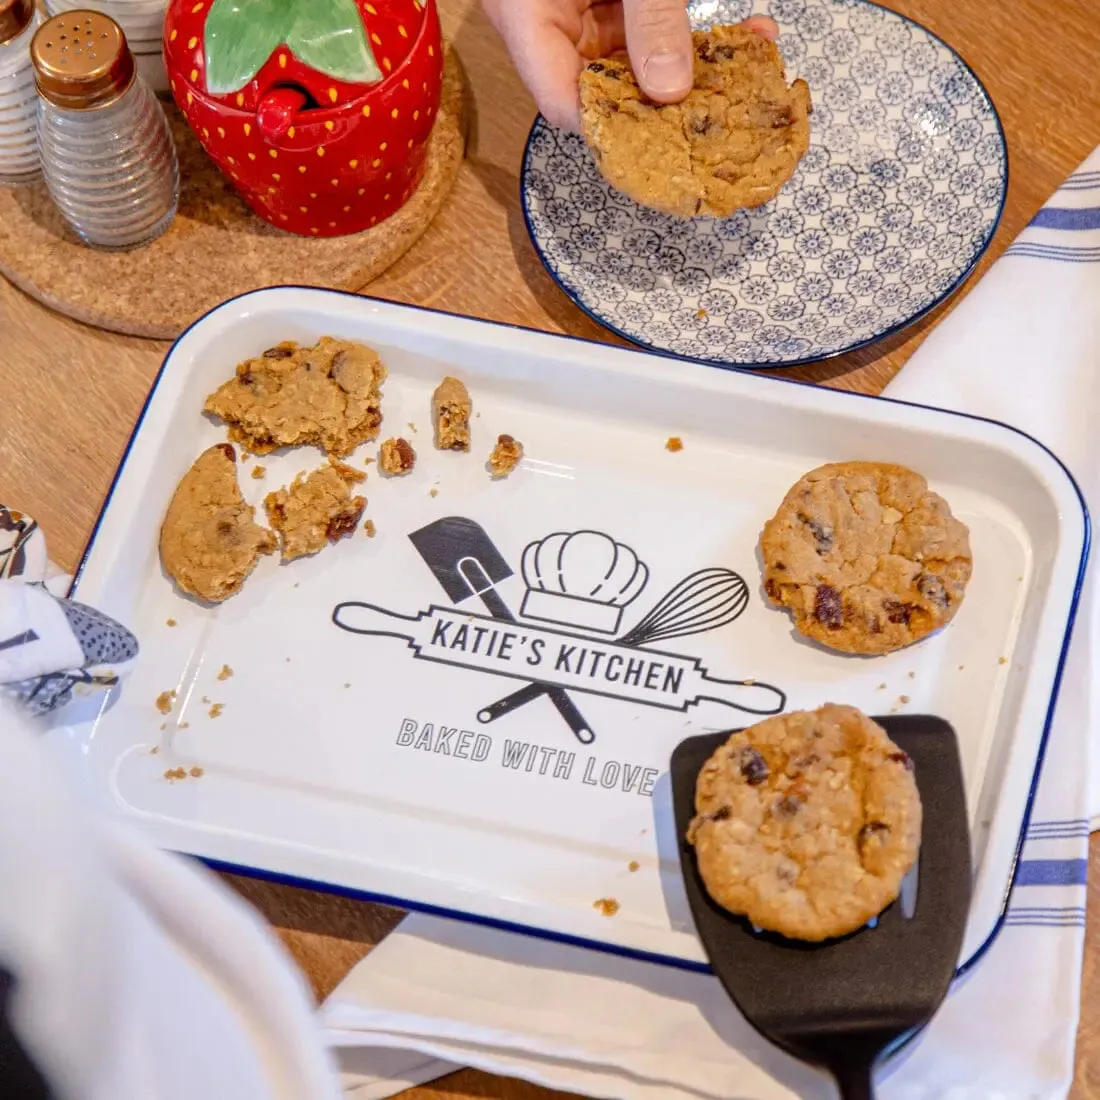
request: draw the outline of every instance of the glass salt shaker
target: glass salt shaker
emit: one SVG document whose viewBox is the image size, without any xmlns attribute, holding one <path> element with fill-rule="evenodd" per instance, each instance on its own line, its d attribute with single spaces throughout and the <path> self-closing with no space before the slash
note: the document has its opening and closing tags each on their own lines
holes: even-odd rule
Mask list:
<svg viewBox="0 0 1100 1100">
<path fill-rule="evenodd" d="M 160 236 L 173 221 L 179 198 L 179 173 L 174 145 L 164 113 L 151 90 L 136 73 L 134 60 L 121 29 L 110 17 L 95 11 L 80 10 L 62 13 L 44 22 L 33 36 L 31 54 L 39 96 L 37 134 L 42 170 L 51 198 L 74 231 L 89 245 L 111 249 L 133 248 Z"/>
<path fill-rule="evenodd" d="M 34 178 L 40 169 L 36 135 L 37 98 L 30 54 L 30 44 L 40 19 L 33 0 L 0 0 L 0 184 L 18 184 Z"/>
</svg>

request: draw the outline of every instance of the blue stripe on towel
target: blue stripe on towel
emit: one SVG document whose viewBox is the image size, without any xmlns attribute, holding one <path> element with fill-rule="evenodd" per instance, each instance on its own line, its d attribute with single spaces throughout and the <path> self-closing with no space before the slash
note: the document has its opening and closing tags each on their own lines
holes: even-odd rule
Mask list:
<svg viewBox="0 0 1100 1100">
<path fill-rule="evenodd" d="M 1018 866 L 1015 886 L 1085 885 L 1087 880 L 1087 859 L 1054 860 L 1050 859 L 1037 859 L 1035 860 L 1021 860 Z"/>
<path fill-rule="evenodd" d="M 1048 206 L 1041 209 L 1028 225 L 1034 227 L 1067 230 L 1087 230 L 1100 228 L 1100 207 L 1091 207 L 1078 209 L 1053 207 Z"/>
<path fill-rule="evenodd" d="M 1100 263 L 1100 248 L 1078 249 L 1061 248 L 1030 242 L 1018 242 L 1008 248 L 1004 254 L 1007 257 L 1033 258 L 1072 263 Z"/>
</svg>

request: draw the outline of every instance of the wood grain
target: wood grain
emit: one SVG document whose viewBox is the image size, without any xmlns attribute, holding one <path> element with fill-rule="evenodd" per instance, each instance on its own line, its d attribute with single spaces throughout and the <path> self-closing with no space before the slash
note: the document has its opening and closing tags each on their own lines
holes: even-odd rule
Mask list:
<svg viewBox="0 0 1100 1100">
<path fill-rule="evenodd" d="M 0 285 L 0 500 L 34 514 L 49 534 L 54 558 L 69 568 L 76 563 L 166 347 L 140 340 L 106 335 L 46 311 L 6 283 Z M 545 274 L 528 241 L 518 201 L 519 160 L 534 108 L 474 0 L 441 0 L 445 34 L 453 41 L 469 75 L 473 121 L 467 159 L 449 203 L 416 245 L 371 287 L 378 296 L 599 340 L 612 339 L 568 301 Z M 955 45 L 987 86 L 1004 122 L 1010 154 L 1010 185 L 1003 223 L 979 272 L 998 255 L 1063 179 L 1100 139 L 1100 12 L 1093 0 L 1021 0 L 1005 7 L 982 0 L 895 0 L 891 5 Z M 274 923 L 320 997 L 391 928 L 399 916 L 394 911 L 300 890 L 231 877 L 236 887 Z M 895 338 L 829 364 L 792 371 L 797 378 L 862 392 L 879 392 L 945 312 L 959 303 L 959 295 L 923 322 Z M 1100 908 L 1091 904 L 1074 1098 L 1100 1098 Z M 485 1097 L 524 1100 L 550 1094 L 531 1085 L 466 1071 L 415 1092 L 422 1098 Z M 1100 871 L 1100 839 L 1092 844 L 1090 864 Z M 1088 894 L 1099 902 L 1095 879 Z"/>
</svg>

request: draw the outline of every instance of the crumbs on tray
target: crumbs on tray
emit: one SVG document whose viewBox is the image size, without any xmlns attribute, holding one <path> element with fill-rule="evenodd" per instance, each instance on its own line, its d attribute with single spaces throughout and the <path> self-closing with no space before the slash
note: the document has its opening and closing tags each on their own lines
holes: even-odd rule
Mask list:
<svg viewBox="0 0 1100 1100">
<path fill-rule="evenodd" d="M 157 697 L 155 701 L 155 706 L 160 713 L 166 715 L 171 713 L 177 693 L 174 689 L 161 692 Z"/>
<path fill-rule="evenodd" d="M 681 437 L 677 436 L 671 436 L 666 440 L 665 447 L 669 452 L 676 453 L 683 450 L 683 443 Z"/>
<path fill-rule="evenodd" d="M 603 916 L 608 917 L 614 916 L 620 910 L 620 904 L 615 898 L 599 898 L 593 904 L 593 908 L 597 909 Z"/>
</svg>

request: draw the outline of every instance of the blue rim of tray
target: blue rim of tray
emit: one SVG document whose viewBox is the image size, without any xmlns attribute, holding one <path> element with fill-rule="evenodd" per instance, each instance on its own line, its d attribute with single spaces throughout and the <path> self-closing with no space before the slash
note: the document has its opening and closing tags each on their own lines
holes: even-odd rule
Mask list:
<svg viewBox="0 0 1100 1100">
<path fill-rule="evenodd" d="M 1007 141 L 1002 121 L 993 98 L 973 68 L 948 42 L 915 19 L 870 0 L 856 0 L 868 7 L 877 8 L 918 28 L 940 44 L 957 59 L 973 80 L 989 104 L 1004 154 L 1003 186 L 998 208 L 984 239 L 963 271 L 940 295 L 905 318 L 876 335 L 828 353 L 779 362 L 739 363 L 710 358 L 681 355 L 645 341 L 636 335 L 631 335 L 596 312 L 562 279 L 550 258 L 543 249 L 532 227 L 525 182 L 532 151 L 532 139 L 543 118 L 537 115 L 529 131 L 524 150 L 519 181 L 520 204 L 526 229 L 534 249 L 551 280 L 581 311 L 598 324 L 638 348 L 682 361 L 731 370 L 759 371 L 775 369 L 781 370 L 813 364 L 826 363 L 888 339 L 918 322 L 954 295 L 970 277 L 987 252 L 1000 225 L 1007 199 L 1010 171 Z"/>
<path fill-rule="evenodd" d="M 1063 637 L 1009 877 L 997 919 L 985 940 L 956 970 L 956 980 L 967 974 L 984 956 L 1002 931 L 1028 831 L 1079 605 L 1091 544 L 1091 518 L 1086 501 L 1074 475 L 1054 451 L 1025 431 L 995 419 L 929 405 L 851 391 L 833 391 L 848 399 L 885 402 L 898 406 L 928 409 L 953 417 L 998 426 L 1030 441 L 1058 464 L 1078 498 L 1083 524 L 1082 548 Z M 216 870 L 439 916 L 631 959 L 699 973 L 712 973 L 709 964 L 615 944 L 409 899 L 284 873 L 268 868 L 238 864 L 179 851 Z M 178 344 L 197 326 L 236 301 L 275 290 L 289 290 L 368 301 L 383 301 L 392 308 L 433 316 L 461 317 L 484 325 L 602 347 L 606 344 L 504 322 L 487 320 L 420 305 L 393 302 L 354 292 L 293 284 L 284 284 L 237 294 L 209 310 L 181 331 L 166 353 L 136 421 L 81 556 L 67 594 L 73 599 L 105 516 L 167 366 Z M 816 384 L 792 378 L 763 376 L 772 384 L 818 388 Z M 629 353 L 634 349 L 616 349 Z"/>
</svg>

